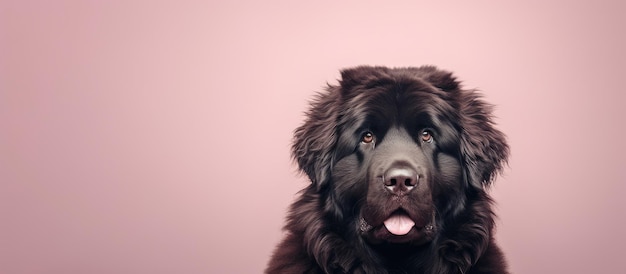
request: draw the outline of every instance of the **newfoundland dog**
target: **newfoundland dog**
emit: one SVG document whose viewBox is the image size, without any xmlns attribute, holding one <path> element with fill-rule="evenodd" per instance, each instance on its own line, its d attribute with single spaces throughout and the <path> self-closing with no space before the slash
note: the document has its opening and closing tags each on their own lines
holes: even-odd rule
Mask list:
<svg viewBox="0 0 626 274">
<path fill-rule="evenodd" d="M 494 240 L 494 215 L 487 189 L 507 161 L 509 149 L 503 134 L 494 127 L 490 107 L 472 90 L 463 89 L 451 73 L 429 66 L 414 68 L 393 68 L 362 66 L 342 71 L 339 85 L 331 85 L 312 102 L 303 125 L 296 129 L 292 149 L 294 159 L 311 181 L 292 205 L 285 228 L 285 239 L 276 247 L 265 273 L 425 273 L 436 274 L 459 273 L 507 273 L 504 257 Z"/>
</svg>

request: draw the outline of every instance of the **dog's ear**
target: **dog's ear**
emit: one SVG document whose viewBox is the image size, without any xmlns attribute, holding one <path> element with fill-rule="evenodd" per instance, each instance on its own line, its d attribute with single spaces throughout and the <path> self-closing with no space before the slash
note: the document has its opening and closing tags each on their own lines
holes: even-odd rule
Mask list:
<svg viewBox="0 0 626 274">
<path fill-rule="evenodd" d="M 338 105 L 340 102 L 340 87 L 328 85 L 326 93 L 320 93 L 311 103 L 309 111 L 306 114 L 306 118 L 304 124 L 297 128 L 294 133 L 294 142 L 292 146 L 292 156 L 296 161 L 301 169 L 319 189 L 330 179 L 330 172 L 333 160 L 333 153 L 337 140 L 336 132 L 338 109 Z"/>
<path fill-rule="evenodd" d="M 459 102 L 462 132 L 460 143 L 461 154 L 463 158 L 466 174 L 470 184 L 476 187 L 482 187 L 489 186 L 498 173 L 502 171 L 503 166 L 507 161 L 509 153 L 509 148 L 506 142 L 506 138 L 504 134 L 495 128 L 492 115 L 492 106 L 481 100 L 478 94 L 473 91 L 460 91 Z"/>
</svg>

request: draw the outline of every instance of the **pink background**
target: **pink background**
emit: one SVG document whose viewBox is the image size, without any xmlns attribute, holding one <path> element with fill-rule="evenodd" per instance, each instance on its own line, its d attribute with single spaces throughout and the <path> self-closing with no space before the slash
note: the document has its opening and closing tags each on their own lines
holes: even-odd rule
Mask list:
<svg viewBox="0 0 626 274">
<path fill-rule="evenodd" d="M 623 1 L 451 1 L 437 5 L 428 1 L 272 1 L 234 1 L 230 4 L 217 4 L 210 1 L 3 1 L 0 5 L 0 273 L 260 273 L 279 239 L 286 209 L 305 182 L 289 159 L 292 130 L 301 123 L 308 99 L 327 82 L 335 83 L 340 68 L 362 64 L 397 66 L 432 64 L 454 71 L 467 86 L 479 88 L 496 108 L 499 126 L 508 135 L 512 151 L 510 166 L 491 191 L 498 202 L 498 240 L 507 254 L 513 273 L 622 273 L 626 235 L 625 139 L 626 98 L 623 81 L 626 74 L 626 6 Z"/>
</svg>

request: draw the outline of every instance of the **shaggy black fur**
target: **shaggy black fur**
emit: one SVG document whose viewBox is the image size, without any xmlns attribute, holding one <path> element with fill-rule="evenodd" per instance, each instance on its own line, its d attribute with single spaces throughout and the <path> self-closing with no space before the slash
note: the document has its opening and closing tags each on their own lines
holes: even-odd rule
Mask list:
<svg viewBox="0 0 626 274">
<path fill-rule="evenodd" d="M 342 71 L 342 78 L 338 86 L 330 86 L 313 101 L 304 124 L 295 131 L 293 155 L 300 168 L 312 181 L 293 204 L 285 226 L 286 236 L 276 249 L 265 273 L 428 273 L 435 274 L 458 273 L 507 273 L 503 254 L 494 242 L 493 235 L 495 215 L 491 208 L 491 200 L 486 190 L 507 160 L 509 149 L 503 134 L 493 127 L 491 108 L 474 91 L 462 89 L 452 74 L 429 66 L 414 68 L 391 68 L 362 66 Z M 388 222 L 401 219 L 406 229 Z"/>
</svg>

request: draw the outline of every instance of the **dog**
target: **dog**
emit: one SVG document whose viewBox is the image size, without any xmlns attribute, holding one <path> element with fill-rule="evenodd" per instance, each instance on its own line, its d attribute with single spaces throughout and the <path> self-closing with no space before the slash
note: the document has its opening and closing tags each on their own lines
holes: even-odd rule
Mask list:
<svg viewBox="0 0 626 274">
<path fill-rule="evenodd" d="M 361 66 L 342 70 L 339 84 L 329 86 L 312 101 L 303 124 L 295 130 L 292 155 L 299 168 L 310 180 L 310 184 L 302 190 L 292 205 L 286 221 L 284 238 L 276 248 L 266 268 L 265 273 L 407 273 L 454 274 L 508 273 L 505 256 L 494 240 L 494 212 L 488 190 L 507 163 L 509 148 L 504 134 L 494 127 L 491 104 L 486 103 L 476 91 L 463 88 L 452 73 L 430 66 L 399 68 Z"/>
</svg>

